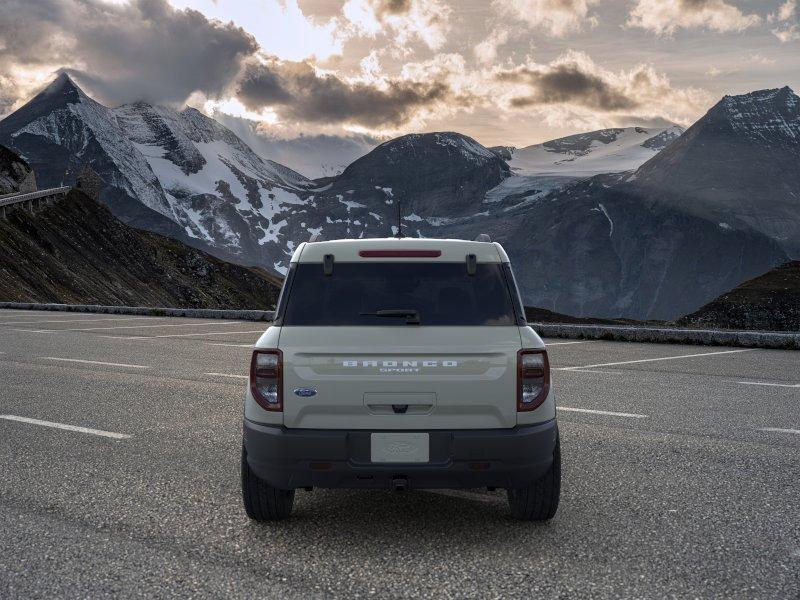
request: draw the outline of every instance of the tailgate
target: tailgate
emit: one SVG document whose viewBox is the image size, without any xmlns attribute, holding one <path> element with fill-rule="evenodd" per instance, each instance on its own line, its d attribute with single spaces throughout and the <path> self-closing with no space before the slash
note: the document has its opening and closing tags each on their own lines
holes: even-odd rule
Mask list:
<svg viewBox="0 0 800 600">
<path fill-rule="evenodd" d="M 444 327 L 395 327 L 365 326 L 287 327 L 281 330 L 280 342 L 284 363 L 284 425 L 291 428 L 348 429 L 477 429 L 508 428 L 516 426 L 517 353 L 521 346 L 518 328 L 514 326 Z"/>
</svg>

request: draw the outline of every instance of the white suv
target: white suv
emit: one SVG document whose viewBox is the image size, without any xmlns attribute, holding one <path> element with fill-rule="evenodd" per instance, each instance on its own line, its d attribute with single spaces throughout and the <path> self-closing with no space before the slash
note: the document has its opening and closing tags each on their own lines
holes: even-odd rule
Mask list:
<svg viewBox="0 0 800 600">
<path fill-rule="evenodd" d="M 526 324 L 523 308 L 506 253 L 498 243 L 432 239 L 393 238 L 327 241 L 301 244 L 294 253 L 271 327 L 261 336 L 253 352 L 245 410 L 241 469 L 244 506 L 250 519 L 277 520 L 290 515 L 296 488 L 381 488 L 399 490 L 429 488 L 506 488 L 513 516 L 527 520 L 549 520 L 556 513 L 560 491 L 560 450 L 555 404 L 547 353 L 541 338 Z"/>
</svg>

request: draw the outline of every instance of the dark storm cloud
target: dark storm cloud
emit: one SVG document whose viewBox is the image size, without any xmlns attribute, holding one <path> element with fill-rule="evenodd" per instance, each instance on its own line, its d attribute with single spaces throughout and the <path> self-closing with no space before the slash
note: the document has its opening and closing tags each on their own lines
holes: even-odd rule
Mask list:
<svg viewBox="0 0 800 600">
<path fill-rule="evenodd" d="M 569 103 L 603 111 L 629 110 L 637 107 L 639 102 L 615 86 L 601 75 L 590 71 L 579 63 L 566 62 L 547 66 L 526 66 L 498 72 L 497 79 L 501 81 L 527 84 L 531 89 L 531 94 L 512 98 L 510 102 L 512 106 L 519 108 L 538 105 Z"/>
<path fill-rule="evenodd" d="M 457 102 L 466 101 L 454 97 L 448 87 L 440 82 L 390 81 L 386 87 L 378 87 L 372 83 L 358 82 L 349 82 L 331 74 L 318 74 L 312 66 L 305 62 L 294 62 L 272 59 L 265 64 L 251 63 L 247 68 L 239 84 L 237 97 L 249 110 L 259 110 L 265 107 L 272 107 L 281 117 L 300 121 L 334 123 L 353 123 L 369 127 L 396 126 L 408 122 L 418 110 L 436 105 L 446 100 Z"/>
<path fill-rule="evenodd" d="M 258 50 L 255 40 L 241 28 L 211 20 L 194 10 L 176 10 L 164 0 L 133 0 L 125 4 L 111 4 L 98 0 L 1 0 L 0 5 L 0 77 L 11 65 L 24 66 L 56 65 L 74 68 L 82 82 L 90 84 L 91 91 L 112 104 L 142 99 L 162 103 L 181 103 L 194 92 L 199 91 L 213 97 L 223 93 L 240 71 L 243 60 Z"/>
<path fill-rule="evenodd" d="M 403 14 L 408 12 L 411 7 L 411 0 L 381 0 L 376 3 L 376 12 L 380 17 L 384 14 Z"/>
</svg>

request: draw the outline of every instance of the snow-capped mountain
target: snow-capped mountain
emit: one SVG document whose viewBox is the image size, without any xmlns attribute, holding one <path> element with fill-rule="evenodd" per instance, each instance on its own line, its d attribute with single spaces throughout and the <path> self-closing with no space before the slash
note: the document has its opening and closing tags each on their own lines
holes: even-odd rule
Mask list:
<svg viewBox="0 0 800 600">
<path fill-rule="evenodd" d="M 118 217 L 131 224 L 177 237 L 227 258 L 250 264 L 264 264 L 264 245 L 275 241 L 284 221 L 280 214 L 304 202 L 304 190 L 313 186 L 312 182 L 289 168 L 258 156 L 231 131 L 191 107 L 180 111 L 138 103 L 108 109 L 90 98 L 63 72 L 55 81 L 24 106 L 0 123 L 0 141 L 19 151 L 36 171 L 41 186 L 72 182 L 84 164 L 90 164 L 106 183 L 103 198 Z"/>
<path fill-rule="evenodd" d="M 607 129 L 569 136 L 518 149 L 507 147 L 510 155 L 508 162 L 513 172 L 522 175 L 554 175 L 576 177 L 585 177 L 607 173 L 615 173 L 634 170 L 665 148 L 683 133 L 683 129 L 677 124 L 666 128 L 652 128 L 635 127 Z"/>
</svg>

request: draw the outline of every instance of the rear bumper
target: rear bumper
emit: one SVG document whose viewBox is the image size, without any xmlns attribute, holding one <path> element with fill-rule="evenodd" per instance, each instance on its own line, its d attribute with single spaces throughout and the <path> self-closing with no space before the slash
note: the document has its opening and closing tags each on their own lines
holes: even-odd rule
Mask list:
<svg viewBox="0 0 800 600">
<path fill-rule="evenodd" d="M 551 465 L 558 432 L 556 421 L 496 430 L 430 430 L 430 461 L 426 463 L 372 463 L 370 457 L 371 431 L 349 430 L 289 429 L 284 427 L 264 425 L 244 420 L 244 442 L 249 466 L 259 478 L 278 488 L 287 489 L 306 487 L 341 488 L 391 488 L 399 480 L 409 488 L 455 488 L 488 487 L 518 488 L 526 486 L 545 473 Z"/>
</svg>

